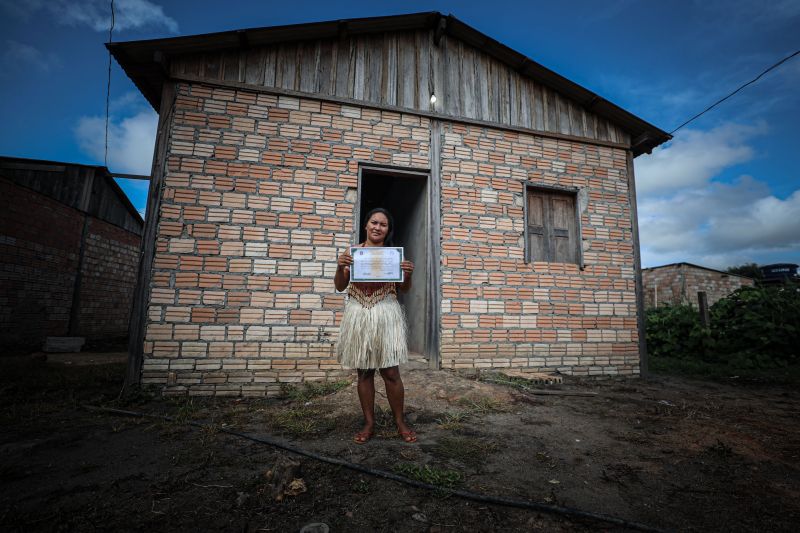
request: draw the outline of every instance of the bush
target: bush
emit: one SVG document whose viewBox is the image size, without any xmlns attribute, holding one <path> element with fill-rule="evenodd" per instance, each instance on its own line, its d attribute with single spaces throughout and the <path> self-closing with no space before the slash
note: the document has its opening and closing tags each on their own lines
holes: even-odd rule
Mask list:
<svg viewBox="0 0 800 533">
<path fill-rule="evenodd" d="M 648 353 L 655 357 L 671 357 L 683 359 L 702 358 L 710 340 L 710 334 L 700 326 L 698 312 L 689 305 L 677 305 L 648 309 L 646 315 L 646 338 Z"/>
<path fill-rule="evenodd" d="M 798 361 L 800 334 L 800 287 L 796 284 L 773 286 L 742 287 L 727 297 L 717 302 L 711 309 L 712 331 L 716 345 L 715 356 L 717 361 L 727 360 L 744 368 L 762 368 L 792 364 Z"/>
<path fill-rule="evenodd" d="M 647 310 L 646 316 L 646 337 L 649 353 L 654 357 L 668 357 L 676 359 L 691 359 L 711 363 L 721 363 L 744 369 L 770 368 L 781 367 L 799 362 L 800 344 L 800 285 L 791 284 L 769 287 L 743 287 L 713 305 L 710 310 L 711 326 L 706 329 L 700 325 L 698 311 L 690 306 L 673 306 Z"/>
</svg>

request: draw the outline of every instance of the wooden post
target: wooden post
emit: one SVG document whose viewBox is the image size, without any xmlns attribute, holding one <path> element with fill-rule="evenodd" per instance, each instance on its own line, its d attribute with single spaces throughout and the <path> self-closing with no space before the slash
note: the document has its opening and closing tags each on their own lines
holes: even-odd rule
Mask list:
<svg viewBox="0 0 800 533">
<path fill-rule="evenodd" d="M 698 291 L 697 293 L 699 309 L 700 320 L 701 324 L 704 328 L 708 328 L 710 324 L 710 320 L 707 299 L 707 295 L 705 291 Z"/>
<path fill-rule="evenodd" d="M 637 315 L 637 323 L 640 365 L 640 377 L 646 377 L 648 373 L 648 358 L 645 331 L 645 311 L 639 237 L 635 179 L 633 157 L 632 151 L 627 151 L 627 168 L 628 194 L 631 207 L 631 222 L 633 242 L 634 266 L 635 291 Z"/>
<path fill-rule="evenodd" d="M 146 325 L 146 313 L 149 302 L 151 273 L 154 256 L 161 197 L 161 190 L 166 170 L 167 151 L 172 123 L 174 102 L 176 98 L 176 91 L 174 83 L 166 82 L 163 87 L 152 172 L 152 178 L 149 187 L 141 246 L 137 280 L 129 325 L 128 362 L 122 392 L 127 393 L 140 383 L 143 360 L 143 348 Z"/>
</svg>

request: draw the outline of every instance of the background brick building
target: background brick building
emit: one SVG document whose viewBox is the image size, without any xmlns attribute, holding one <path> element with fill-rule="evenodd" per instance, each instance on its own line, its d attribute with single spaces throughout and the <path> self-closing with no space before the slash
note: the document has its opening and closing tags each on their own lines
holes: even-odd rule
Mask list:
<svg viewBox="0 0 800 533">
<path fill-rule="evenodd" d="M 340 370 L 333 353 L 344 299 L 333 288 L 336 255 L 359 240 L 360 215 L 378 204 L 395 213 L 399 242 L 416 265 L 413 291 L 404 298 L 411 324 L 410 346 L 438 368 L 514 367 L 586 375 L 639 373 L 640 314 L 637 310 L 638 250 L 632 158 L 667 140 L 669 135 L 449 16 L 426 14 L 340 21 L 111 45 L 112 53 L 161 116 L 148 210 L 141 284 L 128 380 L 162 384 L 166 393 L 263 395 L 278 391 L 280 382 L 324 378 Z"/>
<path fill-rule="evenodd" d="M 127 337 L 144 221 L 104 167 L 5 157 L 0 157 L 0 195 L 3 199 L 3 208 L 0 213 L 0 346 L 5 350 L 41 349 L 47 336 L 85 337 L 88 342 L 113 340 Z"/>
<path fill-rule="evenodd" d="M 742 286 L 752 286 L 756 283 L 754 279 L 688 263 L 677 263 L 662 266 L 643 269 L 643 283 L 646 308 L 669 305 L 689 305 L 698 306 L 698 291 L 706 291 L 708 306 L 712 305 L 719 300 L 727 296 Z"/>
</svg>

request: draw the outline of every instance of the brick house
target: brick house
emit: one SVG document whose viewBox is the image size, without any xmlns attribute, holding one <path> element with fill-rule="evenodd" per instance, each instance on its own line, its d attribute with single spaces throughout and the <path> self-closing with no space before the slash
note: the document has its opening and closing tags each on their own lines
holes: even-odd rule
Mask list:
<svg viewBox="0 0 800 533">
<path fill-rule="evenodd" d="M 333 355 L 344 298 L 332 287 L 336 255 L 359 240 L 360 215 L 380 204 L 395 213 L 399 242 L 416 265 L 414 290 L 404 298 L 410 321 L 410 349 L 426 357 L 433 368 L 514 368 L 558 371 L 579 375 L 640 373 L 640 286 L 633 159 L 671 138 L 666 133 L 448 15 L 419 14 L 276 27 L 109 45 L 115 58 L 160 115 L 148 212 L 140 297 L 133 327 L 128 382 L 160 384 L 168 394 L 262 395 L 277 392 L 281 382 L 324 379 L 341 371 Z"/>
<path fill-rule="evenodd" d="M 4 201 L 0 216 L 0 346 L 5 351 L 40 349 L 47 337 L 83 337 L 88 342 L 114 340 L 127 337 L 139 261 L 143 220 L 105 167 L 6 157 L 0 157 L 0 195 Z"/>
<path fill-rule="evenodd" d="M 688 263 L 675 263 L 657 267 L 647 268 L 642 270 L 645 304 L 646 308 L 668 305 L 698 305 L 698 291 L 706 291 L 707 301 L 709 306 L 743 286 L 751 286 L 755 285 L 755 279 Z"/>
</svg>

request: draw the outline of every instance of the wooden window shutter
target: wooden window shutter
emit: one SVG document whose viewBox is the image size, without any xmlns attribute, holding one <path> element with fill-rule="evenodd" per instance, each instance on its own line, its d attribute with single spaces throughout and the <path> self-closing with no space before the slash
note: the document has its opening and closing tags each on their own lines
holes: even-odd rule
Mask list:
<svg viewBox="0 0 800 533">
<path fill-rule="evenodd" d="M 532 261 L 567 263 L 578 263 L 579 256 L 576 217 L 576 199 L 574 194 L 534 190 L 528 190 L 527 228 L 528 234 L 529 258 Z"/>
<path fill-rule="evenodd" d="M 530 192 L 528 196 L 528 233 L 529 259 L 532 261 L 548 261 L 548 255 L 547 234 L 545 220 L 545 211 L 546 199 L 544 194 Z"/>
</svg>

